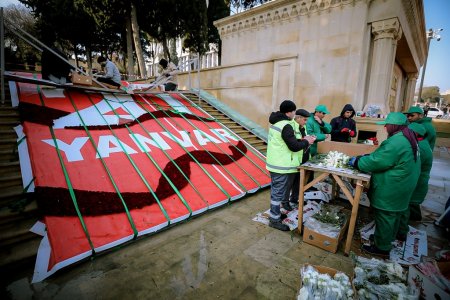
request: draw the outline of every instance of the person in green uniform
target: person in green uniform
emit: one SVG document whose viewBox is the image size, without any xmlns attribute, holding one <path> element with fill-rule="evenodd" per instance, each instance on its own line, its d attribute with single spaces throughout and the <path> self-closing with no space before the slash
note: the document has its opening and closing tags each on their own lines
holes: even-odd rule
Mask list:
<svg viewBox="0 0 450 300">
<path fill-rule="evenodd" d="M 307 136 L 301 140 L 297 140 L 294 130 L 297 126 L 293 119 L 295 115 L 296 107 L 295 103 L 290 100 L 284 100 L 280 105 L 279 111 L 271 113 L 269 120 L 270 126 L 268 134 L 268 141 L 266 161 L 266 168 L 269 172 L 271 177 L 270 211 L 269 216 L 269 226 L 284 231 L 288 231 L 289 227 L 282 223 L 281 204 L 285 210 L 292 210 L 289 204 L 289 195 L 295 175 L 299 172 L 298 167 L 300 164 L 299 151 L 306 149 L 314 142 L 315 137 Z"/>
<path fill-rule="evenodd" d="M 421 125 L 417 123 L 411 123 L 408 127 L 415 132 L 418 140 L 420 153 L 421 167 L 420 176 L 409 203 L 409 209 L 405 211 L 400 223 L 399 231 L 397 235 L 397 239 L 402 241 L 406 240 L 406 237 L 409 230 L 408 223 L 410 221 L 420 221 L 422 218 L 420 205 L 424 200 L 428 191 L 428 183 L 432 166 L 433 156 L 431 149 L 428 142 L 424 137 L 426 133 L 426 129 Z"/>
<path fill-rule="evenodd" d="M 370 245 L 364 245 L 362 250 L 373 255 L 388 256 L 391 249 L 391 243 L 396 237 L 398 230 L 401 216 L 408 207 L 411 196 L 413 191 L 412 186 L 416 187 L 420 172 L 420 161 L 419 148 L 415 134 L 407 126 L 407 118 L 403 113 L 397 112 L 391 112 L 383 122 L 378 122 L 378 124 L 384 124 L 389 137 L 373 152 L 369 155 L 363 156 L 353 157 L 348 161 L 351 166 L 364 172 L 371 172 L 371 179 L 369 193 L 368 195 L 373 209 L 376 227 L 374 235 L 374 244 Z"/>
<path fill-rule="evenodd" d="M 325 122 L 323 119 L 325 115 L 331 113 L 327 109 L 325 105 L 318 105 L 315 109 L 314 113 L 311 113 L 311 115 L 307 121 L 306 126 L 306 131 L 311 135 L 316 136 L 316 140 L 310 149 L 310 153 L 311 157 L 315 156 L 317 153 L 317 143 L 323 141 L 328 138 L 332 130 L 331 124 Z"/>
<path fill-rule="evenodd" d="M 430 146 L 432 151 L 433 151 L 435 145 L 436 139 L 436 131 L 433 125 L 432 124 L 432 118 L 424 116 L 424 110 L 423 112 L 422 108 L 415 106 L 411 106 L 407 112 L 407 117 L 409 122 L 411 123 L 415 122 L 420 124 L 424 126 L 426 130 L 425 138 L 428 140 Z"/>
</svg>

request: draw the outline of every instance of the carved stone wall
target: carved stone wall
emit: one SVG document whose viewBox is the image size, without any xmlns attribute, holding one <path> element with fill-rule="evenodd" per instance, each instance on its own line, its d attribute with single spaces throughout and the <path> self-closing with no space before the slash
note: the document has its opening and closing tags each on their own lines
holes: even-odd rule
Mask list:
<svg viewBox="0 0 450 300">
<path fill-rule="evenodd" d="M 200 72 L 201 87 L 262 126 L 267 127 L 267 118 L 271 111 L 278 110 L 279 103 L 286 98 L 292 98 L 299 107 L 312 111 L 318 103 L 325 104 L 332 113 L 326 120 L 339 114 L 343 106 L 348 103 L 352 103 L 356 110 L 360 110 L 371 101 L 382 102 L 389 108 L 389 98 L 394 97 L 391 92 L 391 86 L 394 62 L 398 62 L 395 81 L 400 85 L 406 85 L 406 74 L 418 72 L 422 59 L 425 39 L 421 39 L 423 12 L 422 0 L 277 0 L 215 22 L 222 40 L 222 66 L 214 69 Z M 395 95 L 395 108 L 404 102 L 403 93 Z M 181 88 L 187 86 L 187 79 L 182 74 L 179 78 Z M 399 86 L 395 90 L 406 91 L 406 86 Z"/>
</svg>

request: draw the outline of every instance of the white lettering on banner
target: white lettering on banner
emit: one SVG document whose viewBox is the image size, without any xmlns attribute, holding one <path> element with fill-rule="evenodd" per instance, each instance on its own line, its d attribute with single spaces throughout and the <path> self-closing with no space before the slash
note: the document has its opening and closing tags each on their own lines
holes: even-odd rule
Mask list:
<svg viewBox="0 0 450 300">
<path fill-rule="evenodd" d="M 140 152 L 151 152 L 149 145 L 162 150 L 168 150 L 172 149 L 168 143 L 163 139 L 163 135 L 179 144 L 185 148 L 194 147 L 193 143 L 190 137 L 189 132 L 185 131 L 178 131 L 181 138 L 176 137 L 174 133 L 164 132 L 159 133 L 153 132 L 149 132 L 150 138 L 138 133 L 133 133 L 129 134 L 130 139 L 134 142 Z M 126 143 L 112 135 L 99 136 L 97 148 L 96 158 L 105 157 L 109 157 L 111 153 L 125 152 L 128 154 L 136 154 L 138 152 Z M 81 150 L 89 139 L 88 137 L 76 137 L 70 145 L 58 139 L 56 141 L 59 150 L 65 153 L 68 162 L 72 162 L 84 160 Z M 239 141 L 224 129 L 210 129 L 211 132 L 218 136 L 220 140 L 200 130 L 193 130 L 194 135 L 199 145 L 205 145 L 209 142 L 217 144 L 231 140 Z M 55 147 L 55 143 L 53 139 L 44 139 L 43 142 Z"/>
<path fill-rule="evenodd" d="M 171 148 L 162 138 L 158 133 L 150 133 L 150 135 L 153 139 L 153 140 L 140 134 L 130 134 L 130 136 L 142 152 L 149 152 L 152 150 L 146 145 L 149 144 L 153 146 L 164 150 L 171 149 Z"/>
<path fill-rule="evenodd" d="M 96 154 L 96 158 L 99 158 L 99 153 L 101 157 L 109 157 L 110 152 L 111 153 L 124 152 L 124 151 L 129 154 L 134 154 L 138 152 L 129 146 L 112 135 L 108 135 L 104 136 L 99 136 L 98 149 L 98 153 Z M 111 144 L 115 146 L 116 147 L 110 147 Z"/>
<path fill-rule="evenodd" d="M 210 135 L 209 135 L 204 132 L 200 130 L 193 130 L 194 134 L 200 145 L 205 145 L 209 142 L 218 143 L 222 143 L 217 139 L 216 139 Z"/>
<path fill-rule="evenodd" d="M 230 132 L 224 129 L 211 129 L 212 132 L 217 136 L 224 142 L 229 142 L 229 139 L 228 141 L 227 137 L 232 140 L 237 141 L 239 140 L 236 137 L 232 136 Z"/>
<path fill-rule="evenodd" d="M 57 142 L 58 149 L 64 152 L 69 163 L 70 162 L 71 162 L 83 160 L 83 157 L 80 150 L 82 148 L 89 138 L 87 137 L 78 137 L 74 139 L 70 145 L 58 139 L 56 139 L 56 144 Z M 49 139 L 45 140 L 41 140 L 44 142 L 54 147 L 56 147 L 55 145 L 55 141 L 52 139 Z"/>
<path fill-rule="evenodd" d="M 183 147 L 191 147 L 195 146 L 193 145 L 188 133 L 189 132 L 183 131 L 178 131 L 180 134 L 182 138 L 181 140 L 172 133 L 164 132 L 161 133 L 166 136 L 170 139 L 176 142 L 182 146 Z"/>
</svg>

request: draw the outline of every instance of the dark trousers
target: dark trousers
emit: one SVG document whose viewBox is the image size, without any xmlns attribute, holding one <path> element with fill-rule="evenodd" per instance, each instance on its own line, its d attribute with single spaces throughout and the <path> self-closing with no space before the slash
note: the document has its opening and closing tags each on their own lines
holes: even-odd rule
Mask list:
<svg viewBox="0 0 450 300">
<path fill-rule="evenodd" d="M 169 83 L 164 84 L 165 91 L 176 91 L 177 85 L 173 83 L 169 82 Z"/>
<path fill-rule="evenodd" d="M 289 194 L 291 190 L 294 177 L 296 173 L 281 174 L 272 172 L 270 172 L 271 180 L 271 184 L 270 207 L 270 219 L 275 220 L 279 220 L 281 215 L 280 207 L 282 202 L 289 202 Z"/>
<path fill-rule="evenodd" d="M 99 77 L 98 76 L 97 81 L 111 85 L 118 87 L 119 87 L 121 86 L 122 85 L 114 81 L 111 78 Z"/>
</svg>

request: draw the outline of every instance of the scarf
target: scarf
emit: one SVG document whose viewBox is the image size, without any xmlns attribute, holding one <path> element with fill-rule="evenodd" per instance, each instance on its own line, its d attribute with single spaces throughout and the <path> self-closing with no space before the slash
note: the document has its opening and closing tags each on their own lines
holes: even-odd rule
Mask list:
<svg viewBox="0 0 450 300">
<path fill-rule="evenodd" d="M 388 137 L 390 137 L 397 133 L 401 131 L 405 137 L 406 137 L 410 144 L 413 152 L 415 162 L 416 160 L 417 162 L 418 144 L 417 138 L 415 132 L 410 129 L 405 125 L 400 125 L 386 124 L 386 128 L 388 133 Z"/>
</svg>

